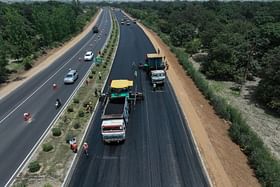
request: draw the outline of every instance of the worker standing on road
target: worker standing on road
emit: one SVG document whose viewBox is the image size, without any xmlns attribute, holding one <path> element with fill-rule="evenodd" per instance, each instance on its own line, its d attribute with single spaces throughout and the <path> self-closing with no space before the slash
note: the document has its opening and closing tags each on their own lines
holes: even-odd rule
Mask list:
<svg viewBox="0 0 280 187">
<path fill-rule="evenodd" d="M 70 149 L 75 153 L 77 153 L 77 149 L 78 147 L 77 142 L 75 137 L 74 137 L 69 141 L 70 145 Z"/>
<path fill-rule="evenodd" d="M 101 72 L 98 72 L 99 81 L 100 79 L 101 81 L 102 76 Z"/>
<path fill-rule="evenodd" d="M 29 121 L 27 122 L 31 121 L 31 114 L 27 112 L 25 112 L 23 116 L 24 116 L 24 121 Z"/>
<path fill-rule="evenodd" d="M 55 90 L 57 89 L 57 84 L 53 83 L 52 87 L 54 91 Z"/>
<path fill-rule="evenodd" d="M 89 146 L 88 146 L 87 142 L 84 142 L 83 146 L 83 150 L 85 155 L 88 156 L 88 150 Z"/>
</svg>

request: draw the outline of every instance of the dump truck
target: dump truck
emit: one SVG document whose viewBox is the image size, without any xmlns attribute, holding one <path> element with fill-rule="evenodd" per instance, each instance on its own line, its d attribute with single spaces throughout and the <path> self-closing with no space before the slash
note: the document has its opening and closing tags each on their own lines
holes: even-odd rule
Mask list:
<svg viewBox="0 0 280 187">
<path fill-rule="evenodd" d="M 147 73 L 150 78 L 153 87 L 157 87 L 159 85 L 164 85 L 165 80 L 166 76 L 165 69 L 166 68 L 164 58 L 163 56 L 157 53 L 146 54 L 146 59 L 144 64 L 140 64 L 140 68 L 144 69 Z"/>
<path fill-rule="evenodd" d="M 141 100 L 144 98 L 142 93 L 133 91 L 133 81 L 124 79 L 119 80 L 112 80 L 108 92 L 104 94 L 102 99 L 104 108 L 101 118 L 102 122 L 101 127 L 101 131 L 104 143 L 116 142 L 120 143 L 125 141 L 126 137 L 126 127 L 128 123 L 129 118 L 129 114 L 133 105 L 135 106 L 137 100 Z"/>
<path fill-rule="evenodd" d="M 101 129 L 102 136 L 105 143 L 118 142 L 116 143 L 124 142 L 126 138 L 126 127 L 128 123 L 129 113 L 130 109 L 130 105 L 128 103 L 127 97 L 119 97 L 113 99 L 107 98 L 106 101 L 105 107 L 102 114 L 101 119 L 102 120 Z"/>
</svg>

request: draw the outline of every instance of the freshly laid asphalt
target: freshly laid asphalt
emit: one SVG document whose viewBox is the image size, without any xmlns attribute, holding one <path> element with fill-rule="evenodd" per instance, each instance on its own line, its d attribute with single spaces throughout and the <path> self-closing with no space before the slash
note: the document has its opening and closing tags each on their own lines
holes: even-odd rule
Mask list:
<svg viewBox="0 0 280 187">
<path fill-rule="evenodd" d="M 101 32 L 95 35 L 91 32 L 84 37 L 81 41 L 53 63 L 53 64 L 21 86 L 10 94 L 0 100 L 0 135 L 1 139 L 0 148 L 0 186 L 9 185 L 13 178 L 16 170 L 19 170 L 22 163 L 38 141 L 44 132 L 49 128 L 51 123 L 53 120 L 61 110 L 56 110 L 54 105 L 57 97 L 61 100 L 63 105 L 73 92 L 93 62 L 83 62 L 83 56 L 87 50 L 92 50 L 96 55 L 104 44 L 108 35 L 111 25 L 111 21 L 108 9 L 106 9 L 101 15 L 97 23 Z M 63 85 L 63 78 L 69 70 L 69 68 L 78 70 L 79 78 L 73 85 Z M 24 122 L 23 117 L 23 112 L 27 112 L 31 113 L 33 119 L 31 123 Z M 52 87 L 53 82 L 58 85 L 58 89 L 54 91 Z M 78 61 L 80 57 L 82 60 Z"/>
<path fill-rule="evenodd" d="M 144 93 L 145 99 L 137 104 L 131 112 L 129 122 L 127 129 L 126 140 L 124 144 L 116 145 L 107 145 L 103 143 L 100 130 L 101 120 L 100 118 L 103 107 L 100 102 L 94 118 L 89 129 L 86 139 L 89 145 L 89 158 L 81 154 L 74 170 L 73 174 L 70 178 L 69 186 L 74 187 L 138 187 L 145 187 L 204 186 L 209 186 L 207 179 L 200 162 L 189 131 L 186 127 L 186 124 L 169 81 L 167 79 L 163 90 L 153 91 L 149 80 L 145 73 L 137 69 L 137 77 L 134 77 L 133 61 L 136 64 L 144 62 L 145 54 L 155 52 L 151 43 L 139 27 L 131 22 L 131 25 L 120 25 L 121 30 L 120 41 L 117 52 L 108 81 L 115 79 L 132 79 L 137 86 L 137 90 Z M 115 12 L 117 16 L 119 23 L 123 15 L 119 11 Z M 109 87 L 107 83 L 105 90 Z"/>
</svg>

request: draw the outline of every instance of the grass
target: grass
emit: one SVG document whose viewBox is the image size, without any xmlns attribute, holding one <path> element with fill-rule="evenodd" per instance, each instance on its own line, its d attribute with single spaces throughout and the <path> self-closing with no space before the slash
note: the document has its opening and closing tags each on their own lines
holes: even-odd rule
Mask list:
<svg viewBox="0 0 280 187">
<path fill-rule="evenodd" d="M 94 96 L 94 90 L 96 89 L 101 90 L 106 77 L 109 73 L 110 69 L 109 68 L 113 60 L 111 56 L 105 69 L 102 64 L 99 66 L 94 66 L 90 74 L 93 79 L 89 79 L 88 86 L 85 82 L 78 91 L 64 112 L 59 118 L 56 124 L 53 125 L 53 129 L 58 127 L 61 131 L 61 135 L 56 137 L 49 133 L 44 141 L 41 146 L 46 142 L 49 144 L 53 145 L 53 150 L 49 152 L 42 151 L 42 148 L 37 151 L 31 160 L 33 161 L 35 160 L 42 165 L 41 171 L 36 175 L 40 176 L 44 176 L 45 184 L 50 183 L 54 180 L 62 183 L 65 175 L 69 167 L 74 155 L 70 149 L 70 145 L 66 143 L 66 139 L 67 139 L 71 136 L 75 136 L 79 145 L 81 145 L 81 140 L 91 116 L 91 113 L 87 112 L 83 104 L 91 102 L 93 108 L 98 100 L 98 98 Z M 107 54 L 112 54 L 116 48 L 117 40 L 119 32 L 114 30 L 118 29 L 117 24 L 115 19 L 113 19 L 113 26 L 112 33 L 109 40 L 107 45 L 108 47 L 104 56 L 110 56 Z M 22 174 L 19 175 L 16 180 L 14 186 L 24 185 L 29 183 L 40 182 L 40 181 L 29 180 L 35 175 L 30 175 L 30 173 L 25 169 Z M 102 72 L 102 79 L 99 81 L 97 72 Z M 74 125 L 78 123 L 80 127 L 75 129 Z M 73 111 L 69 112 L 69 109 L 73 109 Z"/>
</svg>

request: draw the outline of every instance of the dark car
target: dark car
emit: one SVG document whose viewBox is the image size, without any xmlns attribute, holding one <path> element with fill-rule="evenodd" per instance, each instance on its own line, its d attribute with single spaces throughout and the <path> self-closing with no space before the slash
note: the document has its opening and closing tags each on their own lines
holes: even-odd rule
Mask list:
<svg viewBox="0 0 280 187">
<path fill-rule="evenodd" d="M 95 33 L 98 33 L 99 31 L 98 27 L 96 26 L 94 26 L 92 30 L 94 34 Z"/>
</svg>

